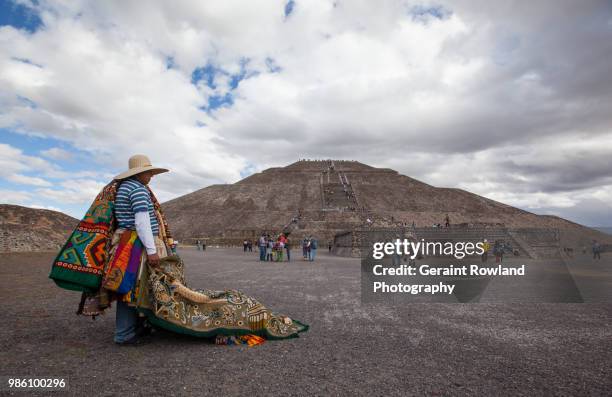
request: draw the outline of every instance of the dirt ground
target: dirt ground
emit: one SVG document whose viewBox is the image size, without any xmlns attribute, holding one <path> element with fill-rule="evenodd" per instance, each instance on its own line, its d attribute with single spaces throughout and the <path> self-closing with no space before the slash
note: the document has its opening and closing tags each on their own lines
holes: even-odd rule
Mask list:
<svg viewBox="0 0 612 397">
<path fill-rule="evenodd" d="M 70 395 L 263 395 L 539 395 L 609 395 L 612 388 L 612 304 L 418 304 L 396 305 L 362 304 L 360 300 L 360 260 L 330 256 L 322 252 L 316 262 L 260 263 L 256 253 L 243 253 L 241 249 L 209 249 L 204 253 L 186 247 L 179 252 L 186 262 L 188 284 L 193 287 L 216 289 L 231 288 L 243 290 L 273 309 L 309 324 L 310 330 L 297 339 L 269 342 L 253 348 L 242 346 L 217 346 L 204 340 L 161 331 L 154 334 L 149 344 L 138 347 L 120 347 L 113 344 L 114 310 L 94 321 L 74 315 L 80 294 L 59 289 L 47 278 L 54 253 L 4 254 L 0 256 L 0 294 L 3 304 L 0 333 L 0 376 L 39 377 L 62 377 L 68 379 Z M 3 385 L 0 394 L 11 393 Z"/>
</svg>

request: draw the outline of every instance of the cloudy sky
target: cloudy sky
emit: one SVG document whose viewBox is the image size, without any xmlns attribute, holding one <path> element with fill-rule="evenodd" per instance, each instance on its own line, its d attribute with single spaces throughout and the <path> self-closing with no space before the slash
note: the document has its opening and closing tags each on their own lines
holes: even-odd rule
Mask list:
<svg viewBox="0 0 612 397">
<path fill-rule="evenodd" d="M 285 165 L 302 158 L 354 159 L 375 166 L 388 167 L 436 186 L 457 187 L 540 214 L 554 214 L 592 226 L 612 225 L 612 1 L 376 1 L 361 0 L 229 1 L 0 1 L 0 202 L 61 210 L 79 218 L 103 184 L 127 167 L 127 158 L 134 153 L 147 153 L 155 163 L 172 169 L 172 173 L 157 178 L 152 184 L 163 201 L 215 183 L 230 183 L 268 167 Z"/>
</svg>

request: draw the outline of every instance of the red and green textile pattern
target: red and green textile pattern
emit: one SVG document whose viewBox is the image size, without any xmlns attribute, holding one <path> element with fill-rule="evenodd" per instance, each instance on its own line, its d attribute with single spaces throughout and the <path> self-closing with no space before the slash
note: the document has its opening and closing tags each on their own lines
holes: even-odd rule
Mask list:
<svg viewBox="0 0 612 397">
<path fill-rule="evenodd" d="M 103 282 L 103 287 L 107 290 L 122 294 L 128 293 L 133 287 L 135 283 L 143 251 L 143 246 L 135 231 L 131 230 L 127 230 L 121 234 L 117 247 L 110 260 L 107 272 Z"/>
<path fill-rule="evenodd" d="M 114 181 L 104 187 L 98 195 L 53 262 L 49 277 L 55 281 L 57 285 L 63 288 L 76 291 L 91 292 L 96 291 L 100 286 L 104 272 L 104 268 L 109 252 L 110 240 L 115 229 L 114 204 L 118 183 Z"/>
</svg>

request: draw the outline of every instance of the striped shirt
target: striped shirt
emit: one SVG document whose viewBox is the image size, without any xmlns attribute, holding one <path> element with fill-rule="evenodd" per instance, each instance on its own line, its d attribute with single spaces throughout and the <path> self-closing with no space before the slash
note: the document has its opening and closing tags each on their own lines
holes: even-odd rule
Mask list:
<svg viewBox="0 0 612 397">
<path fill-rule="evenodd" d="M 150 195 L 148 190 L 145 185 L 135 179 L 127 179 L 121 183 L 117 191 L 115 203 L 115 214 L 117 221 L 118 227 L 128 229 L 135 230 L 135 213 L 148 211 L 151 223 L 151 227 L 153 235 L 159 235 L 159 226 Z"/>
</svg>

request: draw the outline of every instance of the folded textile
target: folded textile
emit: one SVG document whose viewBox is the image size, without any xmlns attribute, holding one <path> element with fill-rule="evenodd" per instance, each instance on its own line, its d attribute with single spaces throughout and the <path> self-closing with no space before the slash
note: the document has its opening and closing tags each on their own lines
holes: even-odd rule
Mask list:
<svg viewBox="0 0 612 397">
<path fill-rule="evenodd" d="M 71 290 L 87 292 L 95 292 L 100 286 L 104 272 L 104 267 L 107 259 L 110 240 L 114 230 L 114 202 L 116 194 L 117 183 L 110 183 L 100 192 L 55 259 L 49 277 L 55 281 L 58 286 Z"/>
<path fill-rule="evenodd" d="M 102 286 L 107 290 L 115 292 L 119 294 L 126 294 L 133 288 L 136 281 L 138 270 L 144 250 L 143 246 L 135 230 L 126 230 L 121 233 L 119 242 L 111 256 L 106 274 Z"/>
</svg>

